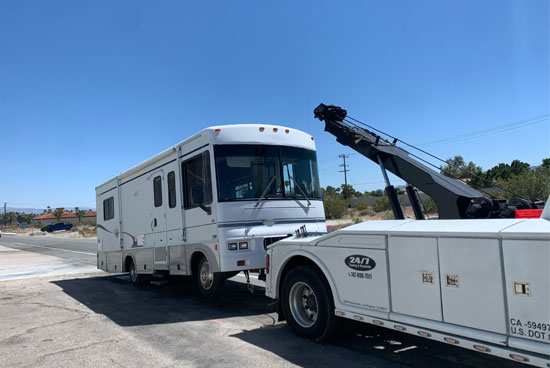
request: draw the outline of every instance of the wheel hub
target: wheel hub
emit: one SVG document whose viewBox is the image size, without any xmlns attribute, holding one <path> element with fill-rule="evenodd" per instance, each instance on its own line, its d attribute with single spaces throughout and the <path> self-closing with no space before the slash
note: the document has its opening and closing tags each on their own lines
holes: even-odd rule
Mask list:
<svg viewBox="0 0 550 368">
<path fill-rule="evenodd" d="M 208 262 L 205 262 L 201 265 L 200 274 L 199 274 L 201 286 L 205 289 L 210 289 L 212 285 L 213 281 L 213 275 L 210 271 Z"/>
<path fill-rule="evenodd" d="M 289 296 L 290 310 L 295 320 L 301 327 L 308 328 L 314 325 L 318 317 L 318 305 L 316 295 L 309 285 L 304 282 L 297 282 L 291 288 Z"/>
</svg>

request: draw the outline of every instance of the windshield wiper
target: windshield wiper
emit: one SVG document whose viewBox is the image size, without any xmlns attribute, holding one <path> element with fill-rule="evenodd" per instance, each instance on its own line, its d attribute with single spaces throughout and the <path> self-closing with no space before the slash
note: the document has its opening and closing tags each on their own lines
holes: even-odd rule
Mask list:
<svg viewBox="0 0 550 368">
<path fill-rule="evenodd" d="M 301 186 L 293 176 L 289 176 L 293 181 L 295 184 L 295 185 L 300 191 L 308 203 L 308 205 L 311 205 L 311 203 L 308 197 L 305 192 Z"/>
<path fill-rule="evenodd" d="M 256 202 L 254 207 L 257 207 L 263 200 L 265 196 L 269 190 L 276 178 L 276 175 L 273 175 L 270 179 L 266 187 L 263 191 L 260 197 L 257 202 Z"/>
</svg>

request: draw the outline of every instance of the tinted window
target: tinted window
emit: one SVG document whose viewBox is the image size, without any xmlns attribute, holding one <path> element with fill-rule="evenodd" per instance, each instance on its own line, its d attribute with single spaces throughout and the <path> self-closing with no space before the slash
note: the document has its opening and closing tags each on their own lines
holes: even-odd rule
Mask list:
<svg viewBox="0 0 550 368">
<path fill-rule="evenodd" d="M 154 206 L 159 208 L 162 204 L 162 185 L 161 176 L 156 176 L 153 181 L 154 199 Z"/>
<path fill-rule="evenodd" d="M 261 145 L 223 145 L 225 146 L 215 146 L 216 164 L 218 175 L 218 197 L 220 201 L 237 200 L 243 199 L 258 198 L 262 195 L 269 198 L 278 197 L 282 197 L 279 150 L 277 146 Z"/>
<path fill-rule="evenodd" d="M 202 192 L 204 206 L 212 203 L 212 191 L 210 165 L 210 160 L 208 151 L 206 151 L 192 158 L 187 160 L 182 163 L 182 171 L 185 195 L 184 196 L 184 206 L 186 209 L 200 206 L 199 203 L 193 203 L 193 193 L 194 191 L 196 196 L 198 192 Z"/>
<path fill-rule="evenodd" d="M 110 220 L 110 219 L 114 218 L 114 197 L 109 197 L 103 201 L 103 215 L 104 221 Z"/>
<path fill-rule="evenodd" d="M 273 199 L 289 197 L 294 198 L 320 198 L 321 196 L 316 157 L 315 151 L 295 147 L 264 145 L 216 145 L 215 152 L 218 186 L 218 201 L 226 201 L 256 199 L 262 196 L 266 199 Z"/>
<path fill-rule="evenodd" d="M 168 192 L 169 208 L 174 208 L 176 205 L 176 192 L 175 177 L 175 173 L 176 172 L 172 171 L 168 173 Z"/>
</svg>

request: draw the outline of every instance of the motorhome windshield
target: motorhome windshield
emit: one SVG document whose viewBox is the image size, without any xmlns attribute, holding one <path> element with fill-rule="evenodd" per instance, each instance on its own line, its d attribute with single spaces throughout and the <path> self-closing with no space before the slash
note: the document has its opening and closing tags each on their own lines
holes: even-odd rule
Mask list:
<svg viewBox="0 0 550 368">
<path fill-rule="evenodd" d="M 218 201 L 248 200 L 259 199 L 263 193 L 263 198 L 273 199 L 292 198 L 320 198 L 320 188 L 316 157 L 315 151 L 295 147 L 266 145 L 217 145 L 214 149 L 216 161 L 218 188 Z"/>
</svg>

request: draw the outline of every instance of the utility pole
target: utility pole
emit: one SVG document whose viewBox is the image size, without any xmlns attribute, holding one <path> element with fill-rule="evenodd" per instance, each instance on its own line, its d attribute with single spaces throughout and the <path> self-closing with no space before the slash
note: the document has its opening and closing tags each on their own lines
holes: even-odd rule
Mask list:
<svg viewBox="0 0 550 368">
<path fill-rule="evenodd" d="M 343 167 L 343 170 L 338 171 L 344 173 L 345 184 L 347 187 L 347 172 L 351 170 L 347 169 L 346 160 L 347 156 L 348 158 L 349 156 L 350 155 L 342 154 L 338 156 L 343 159 L 343 164 L 338 165 L 341 167 Z"/>
<path fill-rule="evenodd" d="M 347 167 L 348 167 L 346 164 L 346 158 L 350 156 L 345 154 L 340 154 L 339 157 L 343 159 L 343 164 L 338 165 L 344 169 L 339 171 L 339 172 L 343 172 L 344 174 L 345 185 L 344 194 L 346 198 L 349 197 L 349 192 L 347 196 L 346 193 L 348 190 L 347 176 L 347 172 L 350 171 Z"/>
</svg>

